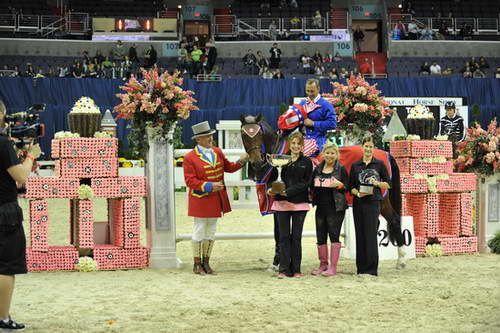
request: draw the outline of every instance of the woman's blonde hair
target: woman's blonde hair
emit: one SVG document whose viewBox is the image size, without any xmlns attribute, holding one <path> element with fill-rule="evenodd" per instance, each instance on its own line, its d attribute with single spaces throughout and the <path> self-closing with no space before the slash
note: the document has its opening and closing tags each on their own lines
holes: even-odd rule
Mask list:
<svg viewBox="0 0 500 333">
<path fill-rule="evenodd" d="M 305 145 L 304 144 L 304 137 L 301 133 L 297 131 L 290 134 L 287 139 L 289 145 L 292 141 L 294 139 L 298 139 L 301 146 Z"/>
<path fill-rule="evenodd" d="M 329 149 L 333 149 L 337 154 L 338 156 L 340 153 L 339 148 L 335 143 L 328 141 L 323 145 L 322 152 L 323 153 Z"/>
</svg>

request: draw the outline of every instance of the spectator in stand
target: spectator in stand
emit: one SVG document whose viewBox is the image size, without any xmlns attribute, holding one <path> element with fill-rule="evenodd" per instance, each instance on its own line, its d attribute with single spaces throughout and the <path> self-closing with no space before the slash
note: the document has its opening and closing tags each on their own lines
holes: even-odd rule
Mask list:
<svg viewBox="0 0 500 333">
<path fill-rule="evenodd" d="M 430 67 L 428 62 L 426 61 L 421 65 L 420 70 L 420 74 L 423 75 L 430 75 Z"/>
<path fill-rule="evenodd" d="M 339 76 L 340 79 L 347 78 L 349 77 L 349 73 L 346 69 L 345 67 L 342 67 L 340 71 Z"/>
<path fill-rule="evenodd" d="M 133 64 L 131 60 L 130 60 L 128 56 L 125 56 L 125 60 L 122 63 L 122 67 L 124 68 L 125 72 L 125 73 L 124 77 L 128 79 L 129 78 L 132 71 Z"/>
<path fill-rule="evenodd" d="M 495 78 L 500 78 L 500 67 L 497 67 L 495 75 Z"/>
<path fill-rule="evenodd" d="M 362 76 L 367 75 L 372 73 L 372 67 L 370 63 L 368 58 L 365 58 L 363 63 L 361 65 L 360 64 L 359 71 Z"/>
<path fill-rule="evenodd" d="M 360 73 L 358 68 L 356 67 L 354 67 L 352 71 L 349 74 L 349 76 L 353 76 L 357 77 L 360 76 Z"/>
<path fill-rule="evenodd" d="M 42 69 L 39 69 L 38 73 L 33 77 L 36 78 L 45 78 L 45 74 L 44 76 L 43 71 Z"/>
<path fill-rule="evenodd" d="M 58 67 L 58 75 L 57 75 L 59 78 L 63 78 L 67 76 L 67 68 L 65 67 Z"/>
<path fill-rule="evenodd" d="M 446 39 L 446 37 L 448 34 L 448 26 L 446 21 L 444 20 L 440 22 L 439 32 L 440 36 L 442 36 L 441 40 L 442 39 Z"/>
<path fill-rule="evenodd" d="M 81 62 L 77 62 L 74 67 L 72 72 L 72 76 L 75 78 L 83 78 L 84 76 L 84 72 L 83 67 Z"/>
<path fill-rule="evenodd" d="M 484 78 L 486 77 L 485 73 L 478 68 L 473 72 L 473 78 Z"/>
<path fill-rule="evenodd" d="M 151 46 L 145 51 L 144 60 L 144 66 L 147 70 L 148 69 L 152 67 L 157 63 L 157 53 L 153 45 L 149 45 Z"/>
<path fill-rule="evenodd" d="M 461 73 L 463 74 L 466 70 L 467 68 L 472 74 L 473 70 L 471 66 L 469 61 L 466 61 L 464 67 L 460 70 L 460 74 Z"/>
<path fill-rule="evenodd" d="M 291 8 L 297 8 L 299 7 L 297 1 L 295 0 L 290 0 L 289 5 Z"/>
<path fill-rule="evenodd" d="M 480 57 L 480 58 L 478 65 L 480 70 L 481 68 L 481 71 L 486 72 L 490 67 L 490 65 L 489 65 L 484 57 Z"/>
<path fill-rule="evenodd" d="M 105 60 L 105 58 L 102 54 L 100 50 L 98 50 L 100 49 L 96 50 L 96 53 L 93 59 L 95 64 L 96 61 L 99 65 L 100 64 Z"/>
<path fill-rule="evenodd" d="M 20 77 L 21 75 L 21 73 L 18 65 L 14 65 L 14 69 L 13 67 L 14 72 L 12 76 L 15 77 Z"/>
<path fill-rule="evenodd" d="M 263 79 L 271 79 L 273 78 L 273 74 L 271 72 L 269 68 L 265 68 L 263 73 L 262 76 Z"/>
<path fill-rule="evenodd" d="M 179 48 L 177 54 L 177 68 L 183 73 L 187 72 L 186 65 L 187 54 L 188 54 L 185 43 L 182 43 Z"/>
<path fill-rule="evenodd" d="M 322 18 L 321 14 L 319 10 L 318 9 L 315 13 L 315 14 L 312 19 L 312 24 L 314 28 L 322 29 Z"/>
<path fill-rule="evenodd" d="M 462 77 L 465 78 L 472 78 L 473 76 L 473 74 L 469 66 L 467 66 L 463 69 L 464 70 L 460 72 L 462 72 Z"/>
<path fill-rule="evenodd" d="M 113 59 L 116 63 L 116 61 L 120 62 L 123 61 L 126 54 L 126 52 L 123 44 L 121 40 L 118 40 L 114 47 L 113 46 L 112 53 Z"/>
<path fill-rule="evenodd" d="M 437 62 L 433 62 L 431 66 L 430 67 L 430 73 L 433 75 L 441 75 L 441 67 Z"/>
<path fill-rule="evenodd" d="M 253 53 L 253 52 L 250 48 L 247 53 L 243 58 L 243 63 L 247 73 L 248 74 L 252 75 L 255 74 L 257 66 L 257 59 Z"/>
<path fill-rule="evenodd" d="M 270 68 L 275 69 L 279 68 L 280 63 L 281 59 L 281 55 L 282 53 L 280 49 L 279 48 L 277 43 L 274 43 L 272 47 L 269 52 L 270 52 L 271 56 L 270 57 Z"/>
<path fill-rule="evenodd" d="M 333 60 L 334 62 L 338 62 L 342 61 L 342 58 L 340 54 L 338 53 L 340 52 L 336 52 L 334 58 L 333 56 Z"/>
<path fill-rule="evenodd" d="M 54 69 L 51 67 L 49 67 L 47 73 L 46 72 L 45 77 L 56 77 L 56 75 Z"/>
<path fill-rule="evenodd" d="M 432 40 L 433 38 L 433 31 L 426 26 L 424 26 L 420 33 L 420 40 Z"/>
<path fill-rule="evenodd" d="M 453 73 L 453 69 L 449 67 L 447 68 L 446 68 L 442 71 L 442 75 L 452 75 Z"/>
<path fill-rule="evenodd" d="M 281 38 L 281 40 L 290 40 L 291 38 L 290 31 L 289 29 L 285 29 L 282 33 Z"/>
<path fill-rule="evenodd" d="M 277 30 L 277 26 L 274 20 L 273 20 L 269 26 L 269 33 L 270 39 L 274 41 L 277 40 L 278 33 Z"/>
<path fill-rule="evenodd" d="M 206 51 L 208 63 L 208 71 L 211 72 L 216 62 L 217 58 L 217 48 L 216 48 L 214 43 L 212 42 L 210 42 L 206 44 L 207 49 Z"/>
<path fill-rule="evenodd" d="M 469 63 L 470 66 L 472 71 L 474 71 L 479 68 L 480 68 L 480 67 L 476 60 L 475 61 L 475 57 L 471 57 L 471 59 Z"/>
<path fill-rule="evenodd" d="M 317 64 L 316 66 L 315 64 L 314 73 L 317 77 L 318 75 L 318 78 L 323 78 L 324 72 L 325 74 L 325 69 L 323 65 L 321 64 Z"/>
<path fill-rule="evenodd" d="M 192 57 L 191 53 L 188 53 L 186 57 L 185 65 L 185 69 L 192 79 L 195 75 L 195 64 L 192 58 Z"/>
<path fill-rule="evenodd" d="M 135 63 L 139 63 L 139 61 L 137 51 L 137 45 L 135 42 L 129 49 L 128 53 L 128 57 L 131 62 Z"/>
<path fill-rule="evenodd" d="M 357 26 L 353 33 L 355 50 L 357 52 L 361 52 L 361 44 L 364 39 L 365 36 L 363 32 L 360 27 L 361 26 Z"/>
<path fill-rule="evenodd" d="M 263 74 L 264 69 L 269 67 L 269 63 L 267 59 L 263 56 L 262 52 L 260 50 L 258 51 L 257 52 L 257 59 L 256 64 L 259 70 L 259 76 Z"/>
<path fill-rule="evenodd" d="M 294 29 L 298 29 L 301 22 L 301 21 L 298 17 L 294 17 L 290 20 L 291 26 L 291 28 Z"/>
<path fill-rule="evenodd" d="M 311 63 L 312 59 L 310 58 L 307 50 L 304 50 L 302 55 L 299 58 L 299 63 L 301 64 L 303 72 L 303 74 L 311 74 L 312 72 Z"/>
<path fill-rule="evenodd" d="M 417 40 L 418 38 L 419 33 L 419 29 L 417 25 L 415 20 L 412 20 L 408 25 L 408 39 L 413 40 Z"/>
<path fill-rule="evenodd" d="M 276 69 L 276 70 L 273 76 L 273 79 L 284 79 L 285 77 L 283 73 L 282 73 L 280 69 Z"/>
<path fill-rule="evenodd" d="M 312 60 L 313 60 L 315 65 L 322 65 L 323 63 L 323 58 L 319 50 L 316 50 L 315 54 L 313 55 Z"/>
<path fill-rule="evenodd" d="M 92 62 L 90 62 L 87 67 L 86 74 L 85 72 L 86 77 L 93 78 L 97 78 L 98 74 L 97 73 L 97 69 L 96 71 L 95 64 Z"/>
<path fill-rule="evenodd" d="M 406 27 L 400 19 L 395 26 L 395 30 L 399 30 L 400 38 L 401 39 L 406 39 L 407 35 L 407 31 Z"/>
<path fill-rule="evenodd" d="M 84 63 L 87 62 L 87 63 L 91 61 L 89 54 L 87 50 L 85 50 L 82 52 L 83 56 Z"/>
<path fill-rule="evenodd" d="M 332 61 L 332 55 L 328 53 L 324 56 L 323 61 L 325 63 L 331 63 Z"/>
<path fill-rule="evenodd" d="M 113 67 L 113 63 L 111 61 L 109 57 L 106 57 L 102 64 L 101 63 L 102 68 L 101 68 L 104 74 L 104 77 L 110 78 L 111 76 L 111 68 Z"/>
<path fill-rule="evenodd" d="M 29 77 L 33 77 L 37 74 L 36 73 L 34 69 L 32 64 L 31 63 L 27 63 L 27 69 L 24 76 Z"/>
<path fill-rule="evenodd" d="M 339 73 L 338 73 L 336 68 L 334 66 L 330 71 L 328 75 L 330 79 L 339 79 Z"/>
<path fill-rule="evenodd" d="M 462 40 L 468 40 L 472 39 L 472 35 L 473 31 L 472 32 L 472 27 L 468 25 L 468 24 L 464 22 L 462 25 L 460 32 L 460 36 L 464 39 Z"/>
</svg>

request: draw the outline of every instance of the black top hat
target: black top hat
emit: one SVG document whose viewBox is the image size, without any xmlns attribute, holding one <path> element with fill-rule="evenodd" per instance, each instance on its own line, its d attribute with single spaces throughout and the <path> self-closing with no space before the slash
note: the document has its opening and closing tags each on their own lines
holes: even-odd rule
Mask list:
<svg viewBox="0 0 500 333">
<path fill-rule="evenodd" d="M 210 135 L 214 134 L 216 131 L 211 129 L 209 124 L 208 121 L 204 121 L 204 122 L 199 123 L 192 126 L 193 134 L 192 139 L 203 136 Z"/>
</svg>

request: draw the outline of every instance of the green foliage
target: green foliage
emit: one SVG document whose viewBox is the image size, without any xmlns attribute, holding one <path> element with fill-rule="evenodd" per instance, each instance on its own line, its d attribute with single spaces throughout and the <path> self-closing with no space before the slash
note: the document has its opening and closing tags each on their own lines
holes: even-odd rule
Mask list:
<svg viewBox="0 0 500 333">
<path fill-rule="evenodd" d="M 481 110 L 478 104 L 474 104 L 472 107 L 472 117 L 474 122 L 470 125 L 473 126 L 477 123 L 479 123 Z"/>
<path fill-rule="evenodd" d="M 494 237 L 488 243 L 489 248 L 490 248 L 493 253 L 500 254 L 500 232 L 497 232 Z"/>
</svg>

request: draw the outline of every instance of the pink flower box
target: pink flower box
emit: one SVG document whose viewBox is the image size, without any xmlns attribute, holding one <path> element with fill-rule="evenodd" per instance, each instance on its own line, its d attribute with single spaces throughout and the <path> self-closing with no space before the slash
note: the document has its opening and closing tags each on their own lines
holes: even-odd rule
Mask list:
<svg viewBox="0 0 500 333">
<path fill-rule="evenodd" d="M 425 251 L 427 240 L 427 238 L 423 237 L 415 236 L 415 247 L 416 255 L 419 256 L 423 256 L 425 255 Z"/>
<path fill-rule="evenodd" d="M 132 248 L 140 246 L 140 200 L 136 198 L 130 198 L 128 199 L 109 199 L 109 210 L 110 224 L 111 240 L 113 245 L 124 248 Z"/>
<path fill-rule="evenodd" d="M 77 178 L 43 177 L 28 177 L 26 184 L 27 191 L 25 195 L 26 198 L 70 198 L 78 196 L 79 182 Z"/>
<path fill-rule="evenodd" d="M 411 175 L 407 175 L 403 174 L 400 176 L 401 192 L 402 193 L 427 193 L 428 191 L 428 182 L 424 179 L 416 179 Z"/>
<path fill-rule="evenodd" d="M 390 146 L 390 151 L 392 155 L 396 158 L 407 157 L 439 157 L 452 158 L 452 145 L 450 141 L 421 140 L 404 140 L 400 141 L 391 141 Z"/>
<path fill-rule="evenodd" d="M 443 234 L 458 236 L 460 232 L 461 212 L 460 194 L 456 193 L 443 193 L 439 195 L 439 232 Z"/>
<path fill-rule="evenodd" d="M 108 177 L 118 177 L 118 160 L 115 158 L 103 158 L 83 159 L 77 158 L 79 159 L 72 159 L 56 160 L 54 171 L 57 177 L 74 178 L 85 178 Z"/>
<path fill-rule="evenodd" d="M 438 180 L 436 184 L 438 192 L 460 192 L 475 191 L 477 183 L 477 178 L 475 174 L 469 173 L 453 173 L 449 175 L 449 179 Z"/>
<path fill-rule="evenodd" d="M 78 208 L 78 239 L 77 243 L 79 248 L 93 248 L 94 244 L 93 237 L 93 225 L 94 221 L 93 216 L 93 201 L 89 200 L 77 200 Z"/>
<path fill-rule="evenodd" d="M 39 252 L 34 250 L 30 247 L 26 247 L 26 254 L 27 268 L 29 272 L 40 271 L 46 271 L 47 269 L 48 261 L 48 257 L 47 252 Z"/>
<path fill-rule="evenodd" d="M 460 235 L 469 236 L 473 236 L 473 227 L 472 210 L 473 206 L 472 195 L 471 193 L 460 193 L 460 202 L 461 206 L 460 209 L 461 213 L 460 226 Z"/>
<path fill-rule="evenodd" d="M 30 200 L 29 204 L 30 206 L 30 239 L 31 247 L 33 251 L 47 252 L 48 248 L 48 225 L 49 221 L 48 212 L 48 204 L 46 200 Z"/>
<path fill-rule="evenodd" d="M 397 158 L 396 161 L 402 174 L 422 174 L 431 175 L 444 174 L 448 174 L 453 172 L 453 163 L 450 159 L 444 163 L 435 163 L 425 162 L 419 159 L 409 158 Z"/>
<path fill-rule="evenodd" d="M 471 237 L 442 237 L 438 239 L 443 249 L 443 254 L 448 255 L 454 254 L 471 253 L 476 253 L 478 249 L 478 240 L 476 235 Z"/>
<path fill-rule="evenodd" d="M 78 262 L 79 258 L 79 254 L 75 247 L 71 246 L 49 246 L 48 252 L 47 254 L 48 258 L 47 271 L 68 270 L 75 270 L 75 266 Z"/>
<path fill-rule="evenodd" d="M 437 194 L 404 194 L 402 197 L 402 216 L 413 216 L 414 230 L 415 236 L 424 237 L 433 237 L 439 234 L 439 200 Z"/>
<path fill-rule="evenodd" d="M 116 158 L 118 154 L 118 138 L 66 138 L 64 139 L 56 139 L 52 140 L 52 158 L 97 158 Z"/>
<path fill-rule="evenodd" d="M 147 267 L 149 264 L 149 249 L 143 246 L 132 249 L 125 249 L 110 245 L 96 245 L 94 249 L 94 259 L 98 264 L 99 269 L 114 269 Z"/>
<path fill-rule="evenodd" d="M 136 176 L 120 176 L 122 177 L 110 178 L 100 178 L 92 179 L 92 189 L 96 197 L 106 197 L 110 198 L 121 197 L 141 197 L 146 196 L 146 177 Z"/>
</svg>

